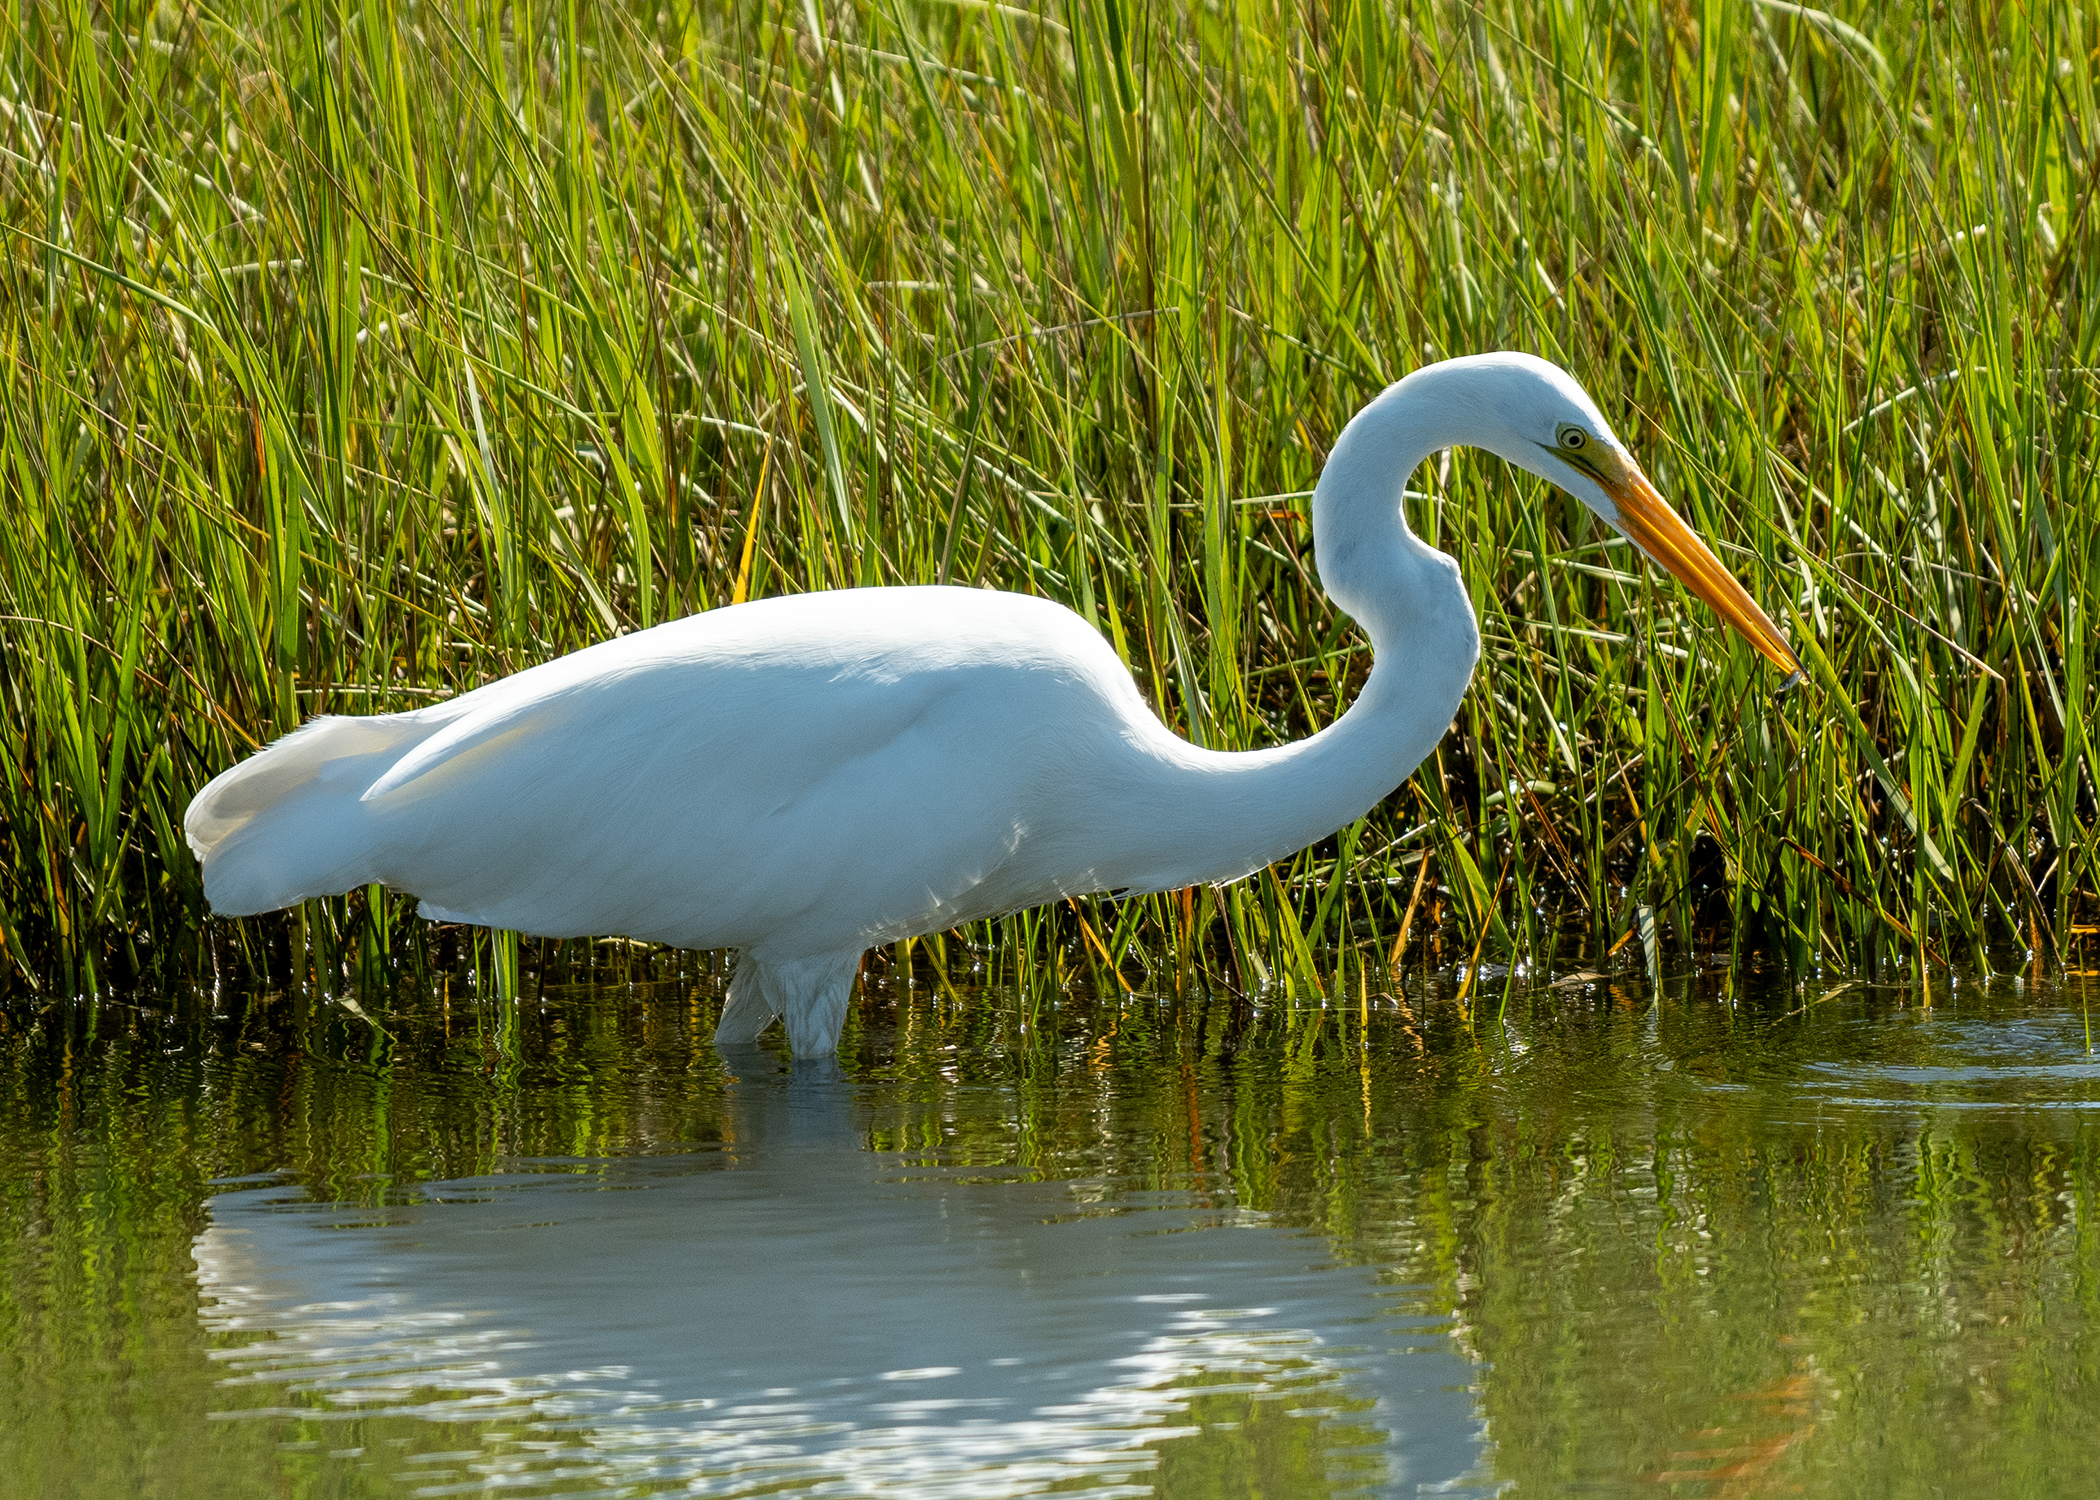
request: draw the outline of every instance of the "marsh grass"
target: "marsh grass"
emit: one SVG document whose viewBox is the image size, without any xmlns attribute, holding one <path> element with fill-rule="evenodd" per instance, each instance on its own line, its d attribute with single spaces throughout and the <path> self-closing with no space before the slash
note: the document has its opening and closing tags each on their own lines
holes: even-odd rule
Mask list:
<svg viewBox="0 0 2100 1500">
<path fill-rule="evenodd" d="M 267 921 L 208 925 L 179 820 L 213 773 L 314 713 L 406 709 L 618 632 L 766 593 L 942 579 L 1051 595 L 1100 626 L 1174 728 L 1215 747 L 1269 744 L 1330 722 L 1365 676 L 1366 646 L 1316 589 L 1306 503 L 1327 443 L 1368 395 L 1431 356 L 1519 346 L 1575 369 L 1669 494 L 1800 642 L 1812 682 L 1784 699 L 1751 651 L 1561 494 L 1468 453 L 1426 465 L 1408 498 L 1416 529 L 1463 560 L 1487 644 L 1480 675 L 1440 753 L 1360 825 L 1236 887 L 1050 909 L 899 949 L 888 961 L 1356 994 L 1390 985 L 1390 966 L 1622 950 L 1652 911 L 1655 943 L 1848 969 L 1974 961 L 2008 943 L 2052 961 L 2095 892 L 2088 646 L 2096 567 L 2093 501 L 2094 21 L 2076 6 L 1814 8 L 1777 4 L 1202 5 L 902 3 L 629 7 L 518 3 L 98 6 L 59 0 L 0 20 L 0 934 L 10 986 L 66 990 L 195 971 L 285 979 L 461 964 L 501 988 L 635 954 L 416 929 L 405 899 L 375 889 Z"/>
</svg>

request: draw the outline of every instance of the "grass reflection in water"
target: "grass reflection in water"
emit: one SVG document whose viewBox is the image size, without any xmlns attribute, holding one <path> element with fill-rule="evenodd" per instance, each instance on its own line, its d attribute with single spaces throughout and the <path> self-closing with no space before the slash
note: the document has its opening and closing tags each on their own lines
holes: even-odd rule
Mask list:
<svg viewBox="0 0 2100 1500">
<path fill-rule="evenodd" d="M 709 1046 L 714 981 L 562 990 L 514 1007 L 444 995 L 372 1003 L 386 1036 L 319 1000 L 192 997 L 0 1016 L 0 1492 L 47 1495 L 719 1493 L 1299 1495 L 1400 1492 L 1447 1480 L 1463 1492 L 1743 1495 L 2067 1494 L 2097 1486 L 2094 1194 L 2100 1067 L 2086 1052 L 2079 996 L 2000 980 L 1935 992 L 1862 987 L 1805 1009 L 1799 992 L 1727 1003 L 1704 983 L 1542 992 L 1501 1024 L 1416 1000 L 1358 1015 L 1229 999 L 1021 1000 L 877 989 L 857 1010 L 837 1076 L 790 1073 L 770 1054 L 728 1063 Z"/>
</svg>

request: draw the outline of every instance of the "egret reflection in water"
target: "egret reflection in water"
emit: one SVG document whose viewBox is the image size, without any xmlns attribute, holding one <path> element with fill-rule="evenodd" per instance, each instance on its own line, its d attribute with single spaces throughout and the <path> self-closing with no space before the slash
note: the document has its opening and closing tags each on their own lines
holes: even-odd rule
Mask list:
<svg viewBox="0 0 2100 1500">
<path fill-rule="evenodd" d="M 401 1477 L 421 1492 L 581 1490 L 671 1482 L 690 1493 L 797 1492 L 823 1483 L 853 1494 L 993 1496 L 1059 1490 L 1140 1494 L 1170 1443 L 1294 1451 L 1331 1493 L 1461 1492 L 1483 1456 L 1472 1369 L 1442 1326 L 1411 1315 L 1373 1269 L 1336 1263 L 1324 1239 L 1170 1194 L 933 1166 L 863 1149 L 870 1116 L 835 1070 L 821 1064 L 738 1082 L 723 1147 L 695 1155 L 521 1165 L 517 1173 L 427 1185 L 409 1201 L 383 1207 L 312 1203 L 269 1185 L 218 1195 L 195 1249 L 208 1328 L 241 1337 L 219 1353 L 227 1377 L 222 1416 L 403 1415 L 489 1424 L 484 1451 L 407 1459 Z M 1271 1443 L 1244 1430 L 1279 1423 Z"/>
</svg>

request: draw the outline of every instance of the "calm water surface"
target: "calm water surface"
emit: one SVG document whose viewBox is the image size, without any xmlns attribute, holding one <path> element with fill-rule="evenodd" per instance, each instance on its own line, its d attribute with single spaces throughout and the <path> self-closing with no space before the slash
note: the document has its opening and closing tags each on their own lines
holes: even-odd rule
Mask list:
<svg viewBox="0 0 2100 1500">
<path fill-rule="evenodd" d="M 366 998 L 384 1034 L 319 997 L 211 996 L 0 1011 L 0 1496 L 827 1495 L 2037 1495 L 2100 1493 L 2100 1075 L 2078 989 L 2021 981 L 1762 988 L 1714 977 L 1516 990 L 1499 1018 L 1427 993 L 1336 1008 L 1193 996 L 1023 1002 L 1010 994 L 879 990 L 858 1008 L 836 1068 L 711 1048 L 718 981 L 549 989 L 515 1006 L 446 994 Z"/>
</svg>

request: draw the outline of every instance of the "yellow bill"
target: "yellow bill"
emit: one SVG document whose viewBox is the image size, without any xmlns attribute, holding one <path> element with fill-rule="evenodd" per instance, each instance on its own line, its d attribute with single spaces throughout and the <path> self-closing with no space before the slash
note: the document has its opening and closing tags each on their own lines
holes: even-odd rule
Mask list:
<svg viewBox="0 0 2100 1500">
<path fill-rule="evenodd" d="M 1782 692 L 1802 676 L 1801 665 L 1773 622 L 1685 521 L 1674 512 L 1635 465 L 1627 461 L 1621 474 L 1597 476 L 1618 508 L 1621 528 L 1653 561 L 1670 571 L 1788 677 L 1781 687 Z"/>
</svg>

